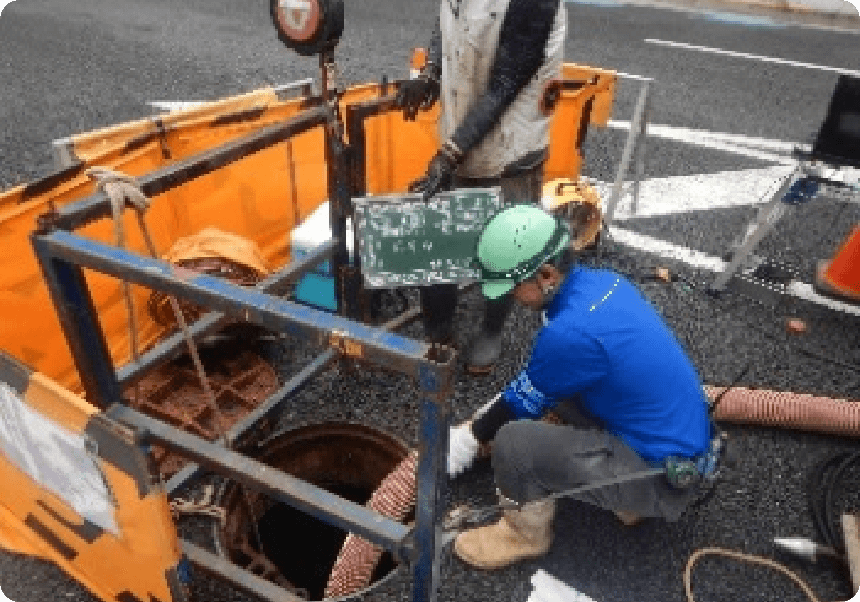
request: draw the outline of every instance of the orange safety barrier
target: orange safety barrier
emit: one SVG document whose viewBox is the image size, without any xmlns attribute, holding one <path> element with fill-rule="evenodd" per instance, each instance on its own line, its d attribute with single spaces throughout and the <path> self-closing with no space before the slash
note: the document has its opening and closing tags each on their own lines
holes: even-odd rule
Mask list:
<svg viewBox="0 0 860 602">
<path fill-rule="evenodd" d="M 28 239 L 39 217 L 53 204 L 58 207 L 94 194 L 94 183 L 82 173 L 85 167 L 104 166 L 136 177 L 164 167 L 297 115 L 306 104 L 303 98 L 281 100 L 273 90 L 263 90 L 160 116 L 158 120 L 139 120 L 68 138 L 66 151 L 81 163 L 59 177 L 17 187 L 0 194 L 0 237 L 3 243 L 5 269 L 0 269 L 0 348 L 78 394 L 82 388 Z M 146 218 L 158 251 L 164 254 L 174 242 L 212 226 L 257 243 L 271 271 L 290 260 L 289 233 L 328 197 L 323 130 L 321 126 L 154 197 Z M 365 119 L 366 184 L 369 195 L 404 191 L 410 182 L 422 175 L 438 145 L 436 130 L 438 107 L 419 113 L 415 121 L 405 121 L 397 109 Z M 582 161 L 580 145 L 588 123 L 605 123 L 611 109 L 616 78 L 613 72 L 566 63 L 563 74 L 565 78 L 597 81 L 578 90 L 563 90 L 554 110 L 546 178 L 577 177 Z M 107 276 L 86 274 L 115 365 L 120 366 L 129 360 L 128 319 L 119 281 Z M 144 349 L 157 341 L 166 331 L 146 311 L 148 291 L 132 286 L 140 341 Z M 347 88 L 340 103 L 344 106 L 380 97 L 380 85 L 370 84 Z M 114 245 L 112 221 L 106 218 L 81 229 L 81 234 Z M 124 220 L 128 249 L 147 255 L 135 218 L 127 211 Z"/>
<path fill-rule="evenodd" d="M 187 598 L 180 574 L 182 555 L 165 490 L 148 473 L 146 455 L 126 429 L 44 375 L 32 371 L 0 352 L 0 409 L 6 433 L 17 435 L 0 442 L 10 455 L 0 454 L 0 549 L 34 556 L 54 563 L 103 600 L 156 600 L 182 602 Z M 80 464 L 84 456 L 70 451 L 86 440 L 91 450 L 92 472 L 101 475 L 103 486 L 95 485 Z M 102 502 L 105 508 L 100 521 L 85 520 L 80 513 Z M 107 503 L 99 495 L 100 491 L 108 496 Z M 35 433 L 44 439 L 27 438 Z"/>
</svg>

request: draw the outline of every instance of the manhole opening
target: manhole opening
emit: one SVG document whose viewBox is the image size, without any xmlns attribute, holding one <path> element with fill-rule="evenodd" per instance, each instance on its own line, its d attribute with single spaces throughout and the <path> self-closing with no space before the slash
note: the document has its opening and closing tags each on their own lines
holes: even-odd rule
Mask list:
<svg viewBox="0 0 860 602">
<path fill-rule="evenodd" d="M 329 576 L 347 535 L 345 531 L 293 508 L 230 482 L 225 489 L 221 499 L 228 516 L 225 527 L 216 531 L 220 552 L 237 565 L 311 600 L 322 600 Z M 396 438 L 365 425 L 330 423 L 294 429 L 281 434 L 266 443 L 259 457 L 260 461 L 358 504 L 366 504 L 379 484 L 408 454 L 407 448 Z M 385 552 L 373 572 L 370 582 L 371 587 L 391 573 L 398 566 L 390 553 Z"/>
</svg>

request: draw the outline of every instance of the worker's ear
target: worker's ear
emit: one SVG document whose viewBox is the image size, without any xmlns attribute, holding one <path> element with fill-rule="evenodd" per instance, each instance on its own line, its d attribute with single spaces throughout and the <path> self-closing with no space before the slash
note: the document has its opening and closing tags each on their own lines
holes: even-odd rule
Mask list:
<svg viewBox="0 0 860 602">
<path fill-rule="evenodd" d="M 554 284 L 556 284 L 560 276 L 560 272 L 551 264 L 545 263 L 537 270 L 536 277 L 540 283 L 544 283 L 548 282 Z"/>
<path fill-rule="evenodd" d="M 538 270 L 535 275 L 535 278 L 540 288 L 546 295 L 548 291 L 555 289 L 558 284 L 560 279 L 558 278 L 559 272 L 550 264 L 543 264 Z"/>
</svg>

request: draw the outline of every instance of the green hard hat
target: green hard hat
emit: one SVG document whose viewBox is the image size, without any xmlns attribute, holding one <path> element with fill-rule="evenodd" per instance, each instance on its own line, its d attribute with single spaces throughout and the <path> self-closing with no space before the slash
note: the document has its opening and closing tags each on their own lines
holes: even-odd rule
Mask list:
<svg viewBox="0 0 860 602">
<path fill-rule="evenodd" d="M 518 283 L 532 276 L 541 265 L 560 254 L 570 242 L 569 229 L 564 223 L 537 207 L 530 205 L 517 205 L 498 213 L 487 223 L 479 237 L 477 248 L 477 257 L 481 272 L 482 290 L 485 297 L 492 299 L 500 297 L 512 290 Z"/>
</svg>

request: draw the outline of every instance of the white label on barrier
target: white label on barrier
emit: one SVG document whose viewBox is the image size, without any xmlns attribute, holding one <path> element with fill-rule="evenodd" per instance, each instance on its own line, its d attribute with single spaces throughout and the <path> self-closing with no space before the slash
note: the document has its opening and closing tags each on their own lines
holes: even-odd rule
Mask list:
<svg viewBox="0 0 860 602">
<path fill-rule="evenodd" d="M 114 534 L 120 534 L 115 519 L 112 497 L 94 455 L 87 449 L 85 436 L 72 433 L 34 410 L 22 401 L 16 391 L 0 380 L 0 452 L 20 469 L 41 486 L 55 494 L 72 507 L 81 517 Z"/>
</svg>

